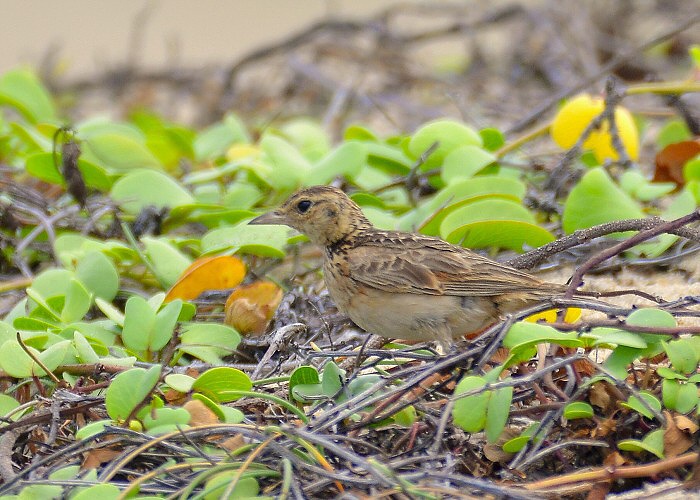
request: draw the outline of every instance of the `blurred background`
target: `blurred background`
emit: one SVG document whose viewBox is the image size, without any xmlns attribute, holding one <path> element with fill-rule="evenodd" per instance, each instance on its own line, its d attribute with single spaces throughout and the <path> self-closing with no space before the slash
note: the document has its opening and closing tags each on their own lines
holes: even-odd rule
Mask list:
<svg viewBox="0 0 700 500">
<path fill-rule="evenodd" d="M 476 127 L 497 126 L 509 133 L 524 129 L 535 118 L 538 105 L 551 112 L 556 102 L 581 90 L 601 93 L 606 76 L 612 72 L 624 83 L 687 78 L 691 67 L 687 48 L 700 41 L 698 0 L 589 0 L 405 1 L 393 0 L 239 0 L 228 2 L 213 0 L 123 0 L 119 2 L 18 0 L 0 0 L 3 49 L 0 53 L 0 74 L 19 65 L 30 64 L 56 97 L 65 117 L 75 122 L 99 112 L 123 119 L 134 109 L 149 108 L 174 121 L 205 127 L 232 110 L 258 130 L 289 117 L 302 115 L 318 118 L 336 139 L 350 123 L 362 122 L 382 134 L 401 133 L 439 116 L 454 116 Z M 631 97 L 624 104 L 647 114 L 671 113 L 663 99 L 647 96 Z"/>
</svg>

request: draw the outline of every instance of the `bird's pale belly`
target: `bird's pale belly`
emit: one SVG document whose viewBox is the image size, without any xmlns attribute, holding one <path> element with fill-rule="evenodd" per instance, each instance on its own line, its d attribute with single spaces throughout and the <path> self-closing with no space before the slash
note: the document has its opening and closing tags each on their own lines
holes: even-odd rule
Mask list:
<svg viewBox="0 0 700 500">
<path fill-rule="evenodd" d="M 346 314 L 359 326 L 366 331 L 383 337 L 419 341 L 446 341 L 483 328 L 497 320 L 499 315 L 492 301 L 487 298 L 427 295 L 406 293 L 389 293 L 369 288 L 357 289 L 353 295 L 345 293 L 334 293 L 333 288 L 329 286 L 329 290 L 339 309 Z"/>
</svg>

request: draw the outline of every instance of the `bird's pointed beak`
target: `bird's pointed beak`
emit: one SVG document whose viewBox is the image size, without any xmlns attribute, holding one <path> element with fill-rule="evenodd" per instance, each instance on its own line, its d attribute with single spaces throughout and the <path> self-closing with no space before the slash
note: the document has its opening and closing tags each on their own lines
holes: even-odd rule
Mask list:
<svg viewBox="0 0 700 500">
<path fill-rule="evenodd" d="M 287 224 L 285 216 L 277 211 L 271 211 L 255 218 L 248 222 L 249 225 L 285 225 Z"/>
</svg>

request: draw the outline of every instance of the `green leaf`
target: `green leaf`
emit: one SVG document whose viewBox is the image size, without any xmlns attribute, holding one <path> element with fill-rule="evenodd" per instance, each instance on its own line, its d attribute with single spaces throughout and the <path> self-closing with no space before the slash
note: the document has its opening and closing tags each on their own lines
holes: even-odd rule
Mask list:
<svg viewBox="0 0 700 500">
<path fill-rule="evenodd" d="M 640 349 L 646 348 L 647 344 L 641 336 L 633 332 L 626 331 L 615 328 L 603 327 L 595 327 L 588 332 L 581 334 L 580 338 L 585 339 L 595 339 L 592 346 L 609 345 L 625 346 Z"/>
<path fill-rule="evenodd" d="M 500 198 L 519 203 L 526 191 L 526 187 L 524 183 L 516 179 L 500 176 L 479 176 L 473 178 L 456 181 L 448 185 L 437 193 L 433 198 L 419 206 L 416 210 L 416 217 L 421 220 L 428 218 L 420 228 L 422 233 L 432 235 L 439 235 L 440 226 L 447 215 L 462 207 L 471 203 L 489 198 Z"/>
<path fill-rule="evenodd" d="M 127 348 L 136 351 L 146 351 L 149 346 L 151 337 L 156 319 L 156 313 L 146 300 L 139 296 L 133 296 L 126 302 L 124 321 L 124 326 L 122 332 L 122 341 Z"/>
<path fill-rule="evenodd" d="M 167 426 L 184 426 L 188 424 L 191 419 L 191 415 L 185 408 L 157 408 L 146 413 L 142 420 L 145 429 L 150 431 L 158 427 Z"/>
<path fill-rule="evenodd" d="M 190 392 L 193 384 L 196 379 L 188 375 L 182 374 L 169 374 L 164 378 L 164 382 L 171 388 L 179 392 L 186 393 Z"/>
<path fill-rule="evenodd" d="M 471 248 L 499 247 L 512 249 L 518 251 L 523 251 L 523 246 L 539 247 L 554 240 L 554 236 L 548 231 L 536 225 L 533 217 L 528 210 L 517 203 L 501 199 L 488 199 L 468 204 L 453 211 L 445 217 L 440 226 L 440 233 L 445 240 L 454 244 L 461 244 L 466 247 Z"/>
<path fill-rule="evenodd" d="M 307 159 L 313 162 L 318 161 L 328 153 L 330 149 L 330 142 L 326 130 L 317 122 L 308 118 L 300 117 L 287 122 L 281 127 L 281 131 L 286 139 L 296 146 Z"/>
<path fill-rule="evenodd" d="M 70 284 L 65 297 L 65 303 L 61 313 L 61 321 L 64 323 L 69 323 L 81 320 L 87 313 L 91 305 L 91 295 L 79 280 L 75 279 L 71 279 Z"/>
<path fill-rule="evenodd" d="M 55 162 L 53 153 L 40 152 L 27 157 L 25 165 L 25 170 L 31 175 L 46 182 L 63 186 L 65 185 L 65 180 L 62 174 L 58 171 L 57 165 L 61 165 L 62 158 L 60 153 L 56 153 L 56 158 Z M 87 186 L 104 192 L 109 190 L 112 185 L 112 181 L 105 171 L 103 167 L 79 157 L 77 166 Z"/>
<path fill-rule="evenodd" d="M 211 160 L 224 155 L 228 147 L 236 143 L 250 143 L 251 139 L 242 122 L 234 114 L 228 114 L 221 122 L 213 125 L 206 129 L 197 136 L 193 144 L 196 161 L 204 161 Z"/>
<path fill-rule="evenodd" d="M 699 399 L 698 394 L 698 387 L 695 383 L 691 383 L 672 379 L 664 379 L 662 385 L 662 394 L 664 405 L 668 409 L 677 411 L 680 413 L 687 413 L 694 409 L 698 404 Z"/>
<path fill-rule="evenodd" d="M 204 500 L 219 500 L 238 472 L 234 470 L 221 473 L 211 477 L 206 483 L 206 488 L 202 494 Z M 260 488 L 258 482 L 255 477 L 247 476 L 242 476 L 237 482 L 228 498 L 237 499 L 251 499 L 258 498 Z"/>
<path fill-rule="evenodd" d="M 382 143 L 374 142 L 365 143 L 367 148 L 367 161 L 370 166 L 384 173 L 391 175 L 405 175 L 410 172 L 413 161 L 400 150 L 394 146 Z M 365 168 L 362 173 L 368 172 Z"/>
<path fill-rule="evenodd" d="M 203 253 L 221 252 L 227 249 L 231 249 L 235 252 L 248 253 L 268 257 L 283 258 L 287 244 L 289 229 L 285 226 L 253 226 L 243 223 L 233 227 L 226 227 L 215 229 L 205 234 L 201 240 L 201 244 Z"/>
<path fill-rule="evenodd" d="M 97 363 L 101 360 L 86 338 L 79 332 L 75 331 L 73 335 L 73 344 L 76 350 L 78 357 L 82 363 Z"/>
<path fill-rule="evenodd" d="M 345 142 L 329 154 L 322 158 L 302 180 L 303 186 L 308 186 L 320 184 L 326 184 L 337 177 L 354 178 L 364 166 L 367 160 L 367 147 L 363 144 L 359 142 Z"/>
<path fill-rule="evenodd" d="M 490 395 L 486 391 L 482 393 L 457 399 L 455 401 L 452 414 L 454 423 L 467 432 L 475 433 L 483 430 L 486 424 L 486 418 Z M 473 376 L 467 376 L 460 381 L 454 392 L 455 396 L 468 392 L 472 390 L 484 387 L 486 383 L 483 377 Z"/>
<path fill-rule="evenodd" d="M 289 391 L 290 397 L 294 397 L 297 399 L 294 394 L 294 388 L 299 385 L 317 385 L 319 393 L 321 392 L 320 382 L 321 380 L 317 371 L 316 368 L 309 366 L 300 366 L 293 371 L 289 380 Z M 306 400 L 303 398 L 302 402 Z"/>
<path fill-rule="evenodd" d="M 97 498 L 101 500 L 115 500 L 119 498 L 121 492 L 118 487 L 112 484 L 97 484 L 80 490 L 75 494 L 70 497 L 70 500 L 91 500 Z"/>
<path fill-rule="evenodd" d="M 107 301 L 112 301 L 115 297 L 119 288 L 119 276 L 116 268 L 109 258 L 99 251 L 88 251 L 78 262 L 76 268 L 76 277 L 84 284 L 87 289 L 97 297 Z"/>
<path fill-rule="evenodd" d="M 566 419 L 571 420 L 583 418 L 592 418 L 594 414 L 593 407 L 589 404 L 585 402 L 572 402 L 565 406 L 563 415 Z"/>
<path fill-rule="evenodd" d="M 503 341 L 503 346 L 514 352 L 522 350 L 541 343 L 553 343 L 565 347 L 580 347 L 584 344 L 578 337 L 577 332 L 561 332 L 552 327 L 542 324 L 522 321 L 515 324 L 510 328 Z"/>
<path fill-rule="evenodd" d="M 10 105 L 18 111 L 29 121 L 33 123 L 44 122 L 52 122 L 57 120 L 57 114 L 50 95 L 41 83 L 34 72 L 28 69 L 16 69 L 4 73 L 0 79 L 0 104 Z"/>
<path fill-rule="evenodd" d="M 679 194 L 675 196 L 671 202 L 661 215 L 661 217 L 667 220 L 673 220 L 689 213 L 695 209 L 696 205 L 695 199 L 691 191 L 686 186 Z M 637 245 L 630 250 L 631 253 L 642 255 L 652 258 L 660 256 L 678 240 L 678 236 L 671 234 L 663 234 L 654 239 Z"/>
<path fill-rule="evenodd" d="M 505 138 L 502 132 L 495 128 L 485 128 L 478 131 L 482 139 L 484 148 L 489 151 L 495 151 L 503 146 L 505 142 Z"/>
<path fill-rule="evenodd" d="M 234 401 L 241 397 L 226 392 L 230 391 L 250 391 L 252 387 L 252 383 L 249 377 L 243 372 L 235 368 L 223 367 L 218 367 L 208 370 L 197 378 L 192 387 L 193 390 L 201 393 L 213 400 L 220 403 Z"/>
<path fill-rule="evenodd" d="M 662 460 L 664 457 L 664 429 L 659 429 L 654 431 L 649 432 L 641 441 L 632 439 L 623 440 L 618 443 L 618 449 L 625 451 L 632 451 L 637 452 L 646 451 L 652 453 Z"/>
<path fill-rule="evenodd" d="M 654 418 L 654 414 L 642 404 L 641 400 L 636 395 L 631 395 L 626 403 L 620 403 L 621 406 L 633 410 L 650 419 Z M 652 394 L 646 391 L 640 391 L 639 394 L 644 401 L 653 409 L 659 413 L 661 409 L 661 402 Z"/>
<path fill-rule="evenodd" d="M 159 161 L 143 143 L 129 136 L 112 133 L 105 133 L 93 136 L 83 142 L 84 149 L 90 152 L 103 164 L 108 168 L 113 170 L 122 172 L 137 169 L 156 169 L 161 170 L 162 166 Z M 154 184 L 148 187 L 152 189 L 158 184 Z"/>
<path fill-rule="evenodd" d="M 222 364 L 221 358 L 233 353 L 240 342 L 241 338 L 237 331 L 226 325 L 210 323 L 191 323 L 182 325 L 182 332 L 180 336 L 181 343 L 178 347 L 181 351 L 191 355 L 203 361 L 213 364 Z"/>
<path fill-rule="evenodd" d="M 577 230 L 612 221 L 633 218 L 641 218 L 645 216 L 638 204 L 619 188 L 602 168 L 595 168 L 587 172 L 579 182 L 571 191 L 565 203 L 562 224 L 564 231 L 569 234 Z"/>
<path fill-rule="evenodd" d="M 14 410 L 20 406 L 20 404 L 17 400 L 10 396 L 4 394 L 0 394 L 0 417 L 4 417 Z M 21 412 L 13 414 L 14 419 L 18 418 L 21 414 Z M 0 429 L 7 424 L 3 423 L 0 423 Z"/>
<path fill-rule="evenodd" d="M 324 366 L 321 385 L 322 385 L 323 393 L 327 396 L 332 397 L 338 394 L 343 386 L 345 371 L 339 367 L 335 363 L 331 361 Z"/>
<path fill-rule="evenodd" d="M 486 423 L 485 424 L 485 430 L 487 438 L 490 443 L 494 443 L 502 433 L 508 420 L 513 393 L 513 387 L 506 387 L 494 390 L 491 394 L 488 402 Z"/>
<path fill-rule="evenodd" d="M 277 191 L 290 191 L 298 187 L 311 170 L 311 164 L 293 145 L 280 137 L 270 134 L 265 134 L 259 143 L 263 155 L 261 159 L 263 163 L 269 167 L 269 172 L 255 171 L 260 175 L 261 179 Z"/>
<path fill-rule="evenodd" d="M 517 453 L 530 441 L 532 436 L 536 433 L 539 427 L 538 423 L 532 424 L 523 431 L 520 436 L 518 436 L 505 442 L 502 447 L 503 451 L 510 453 Z"/>
<path fill-rule="evenodd" d="M 15 340 L 7 340 L 0 348 L 0 367 L 11 376 L 17 378 L 23 378 L 35 376 L 42 377 L 46 375 L 45 371 L 29 356 Z M 42 352 L 32 347 L 27 346 L 34 356 L 42 361 L 49 371 L 55 370 L 61 363 L 66 355 L 71 343 L 67 340 L 54 344 Z"/>
<path fill-rule="evenodd" d="M 669 145 L 692 139 L 692 135 L 685 121 L 679 119 L 675 120 L 668 120 L 657 134 L 656 141 L 659 150 Z"/>
<path fill-rule="evenodd" d="M 439 144 L 422 166 L 422 170 L 428 170 L 440 166 L 448 153 L 461 146 L 471 145 L 479 147 L 483 146 L 481 137 L 474 129 L 454 120 L 440 119 L 428 123 L 422 126 L 412 135 L 408 144 L 408 150 L 415 160 L 426 152 L 435 142 Z"/>
<path fill-rule="evenodd" d="M 684 374 L 690 374 L 697 371 L 700 360 L 694 350 L 686 339 L 679 339 L 667 342 L 662 342 L 663 347 L 673 368 L 677 371 Z"/>
<path fill-rule="evenodd" d="M 138 406 L 144 401 L 155 387 L 160 377 L 161 365 L 155 365 L 147 370 L 142 368 L 133 368 L 119 374 L 113 379 L 106 392 L 105 397 L 106 410 L 110 418 L 119 422 L 124 421 L 134 410 Z"/>
<path fill-rule="evenodd" d="M 110 195 L 127 213 L 136 214 L 149 205 L 158 208 L 166 207 L 171 208 L 194 203 L 194 199 L 189 192 L 168 175 L 154 170 L 137 169 L 120 178 L 112 187 Z"/>
<path fill-rule="evenodd" d="M 455 148 L 445 156 L 441 171 L 441 178 L 447 184 L 460 180 L 470 178 L 485 167 L 495 162 L 496 158 L 493 154 L 477 146 L 471 145 L 466 145 Z"/>
<path fill-rule="evenodd" d="M 151 338 L 149 340 L 148 350 L 153 351 L 157 351 L 164 347 L 170 340 L 174 333 L 174 329 L 181 311 L 183 303 L 179 298 L 169 303 L 159 311 L 156 315 Z"/>
<path fill-rule="evenodd" d="M 161 237 L 156 238 L 145 236 L 140 239 L 144 245 L 146 254 L 149 258 L 157 276 L 159 282 L 166 288 L 171 287 L 181 276 L 191 263 L 191 259 L 185 255 L 169 242 L 167 238 Z"/>
</svg>

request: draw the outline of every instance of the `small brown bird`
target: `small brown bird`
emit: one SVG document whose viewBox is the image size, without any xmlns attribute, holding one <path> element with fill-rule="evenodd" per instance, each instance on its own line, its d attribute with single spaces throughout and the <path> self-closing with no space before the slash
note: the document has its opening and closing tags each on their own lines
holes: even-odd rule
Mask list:
<svg viewBox="0 0 700 500">
<path fill-rule="evenodd" d="M 372 225 L 359 208 L 342 190 L 328 186 L 315 186 L 296 192 L 279 208 L 253 219 L 249 224 L 278 224 L 287 225 L 307 235 L 312 242 L 325 248 L 324 277 L 329 292 L 339 309 L 366 331 L 385 337 L 411 340 L 448 342 L 453 338 L 483 329 L 508 314 L 566 291 L 566 286 L 542 281 L 529 274 L 491 260 L 459 246 L 452 245 L 438 238 L 412 233 L 379 230 Z"/>
</svg>

